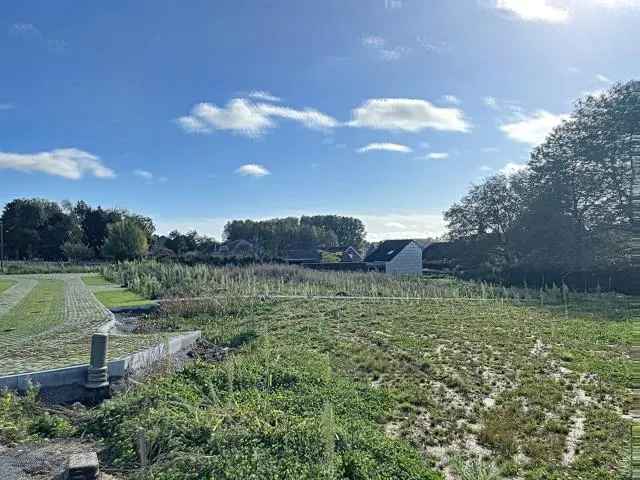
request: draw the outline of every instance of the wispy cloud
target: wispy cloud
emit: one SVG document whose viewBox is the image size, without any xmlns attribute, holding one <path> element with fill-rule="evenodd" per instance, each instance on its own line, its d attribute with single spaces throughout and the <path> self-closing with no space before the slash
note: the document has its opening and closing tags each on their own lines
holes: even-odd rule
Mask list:
<svg viewBox="0 0 640 480">
<path fill-rule="evenodd" d="M 145 170 L 137 169 L 133 171 L 133 174 L 143 179 L 148 180 L 152 180 L 154 175 L 150 172 Z"/>
<path fill-rule="evenodd" d="M 495 0 L 495 8 L 501 11 L 505 12 L 525 21 L 555 23 L 566 23 L 569 19 L 569 10 L 565 8 L 551 4 L 548 0 Z"/>
<path fill-rule="evenodd" d="M 499 109 L 498 103 L 496 98 L 492 96 L 484 96 L 482 100 L 485 106 L 495 110 Z"/>
<path fill-rule="evenodd" d="M 510 176 L 527 170 L 528 166 L 525 164 L 520 164 L 512 162 L 509 162 L 497 172 L 503 175 Z"/>
<path fill-rule="evenodd" d="M 333 118 L 314 109 L 309 108 L 302 110 L 262 103 L 254 103 L 242 97 L 230 100 L 225 107 L 219 107 L 213 104 L 205 102 L 195 105 L 192 109 L 190 115 L 179 117 L 176 121 L 185 131 L 193 133 L 210 133 L 214 130 L 226 130 L 250 137 L 257 137 L 263 134 L 269 129 L 277 126 L 273 118 L 282 118 L 299 122 L 308 128 L 317 129 L 327 129 L 338 126 L 338 122 Z"/>
<path fill-rule="evenodd" d="M 380 59 L 384 61 L 394 61 L 404 57 L 411 52 L 411 48 L 406 46 L 401 45 L 389 46 L 387 42 L 383 37 L 372 35 L 368 35 L 361 38 L 361 44 L 372 52 Z"/>
<path fill-rule="evenodd" d="M 443 152 L 432 152 L 428 154 L 427 153 L 426 158 L 429 159 L 436 160 L 440 160 L 449 158 L 449 153 Z"/>
<path fill-rule="evenodd" d="M 144 180 L 149 184 L 156 183 L 164 183 L 168 181 L 167 177 L 162 176 L 158 177 L 151 172 L 147 170 L 139 169 L 135 169 L 132 173 L 136 176 Z"/>
<path fill-rule="evenodd" d="M 544 110 L 539 110 L 528 116 L 523 116 L 518 120 L 500 125 L 500 130 L 509 138 L 514 141 L 527 144 L 534 146 L 541 144 L 553 129 L 569 118 L 567 114 L 554 114 Z"/>
<path fill-rule="evenodd" d="M 272 95 L 270 92 L 266 91 L 256 90 L 249 93 L 248 97 L 258 100 L 266 101 L 271 102 L 280 102 L 282 98 Z"/>
<path fill-rule="evenodd" d="M 257 164 L 245 164 L 238 168 L 236 171 L 237 174 L 244 176 L 262 177 L 268 175 L 272 174 L 268 169 L 261 165 Z"/>
<path fill-rule="evenodd" d="M 40 44 L 46 46 L 47 49 L 53 53 L 59 54 L 66 53 L 69 47 L 67 42 L 63 40 L 52 38 L 47 38 L 40 29 L 38 29 L 33 23 L 14 23 L 8 27 L 8 33 L 11 37 Z"/>
<path fill-rule="evenodd" d="M 349 126 L 394 131 L 418 132 L 428 128 L 442 131 L 470 132 L 471 126 L 460 109 L 437 107 L 425 100 L 401 98 L 380 98 L 367 100 L 364 104 L 352 111 L 352 119 L 348 124 Z"/>
<path fill-rule="evenodd" d="M 608 77 L 600 73 L 596 75 L 596 79 L 600 82 L 605 83 L 611 83 L 611 81 Z"/>
<path fill-rule="evenodd" d="M 385 43 L 385 39 L 379 36 L 372 35 L 368 35 L 363 37 L 362 37 L 361 41 L 364 46 L 368 47 L 372 47 L 379 48 L 384 46 L 386 42 Z"/>
<path fill-rule="evenodd" d="M 459 105 L 462 103 L 460 99 L 454 95 L 449 94 L 442 96 L 442 100 L 447 103 L 449 103 L 453 105 Z"/>
<path fill-rule="evenodd" d="M 19 37 L 27 39 L 39 39 L 43 38 L 43 36 L 39 29 L 34 25 L 30 23 L 14 23 L 8 27 L 8 32 L 10 36 Z"/>
<path fill-rule="evenodd" d="M 404 153 L 408 153 L 413 152 L 411 148 L 405 145 L 398 144 L 392 143 L 371 143 L 367 145 L 356 150 L 359 153 L 364 153 L 374 151 L 387 151 Z"/>
<path fill-rule="evenodd" d="M 451 48 L 446 42 L 440 41 L 434 41 L 423 36 L 419 36 L 415 39 L 420 48 L 430 53 L 438 54 L 442 54 L 451 50 Z"/>
<path fill-rule="evenodd" d="M 0 169 L 10 169 L 25 172 L 40 172 L 75 180 L 82 178 L 86 175 L 102 178 L 115 178 L 115 172 L 101 163 L 99 157 L 85 151 L 74 148 L 66 148 L 28 154 L 0 152 Z"/>
</svg>

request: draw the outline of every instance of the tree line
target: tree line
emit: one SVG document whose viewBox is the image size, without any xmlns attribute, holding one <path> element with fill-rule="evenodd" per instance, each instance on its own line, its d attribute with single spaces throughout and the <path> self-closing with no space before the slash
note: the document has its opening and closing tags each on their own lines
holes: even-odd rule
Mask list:
<svg viewBox="0 0 640 480">
<path fill-rule="evenodd" d="M 73 203 L 66 201 L 59 203 L 37 198 L 14 199 L 5 205 L 2 214 L 6 258 L 15 260 L 84 261 L 111 259 L 119 260 L 143 257 L 148 254 L 155 257 L 168 257 L 196 261 L 209 261 L 219 256 L 221 243 L 194 230 L 183 233 L 175 230 L 166 235 L 156 235 L 153 221 L 148 217 L 121 209 L 106 209 L 99 206 L 94 208 L 83 201 Z M 285 258 L 291 249 L 310 249 L 343 245 L 364 246 L 364 225 L 359 219 L 332 215 L 321 215 L 273 219 L 264 221 L 234 220 L 226 224 L 224 234 L 227 241 L 246 240 L 254 247 L 249 255 L 262 259 Z"/>
<path fill-rule="evenodd" d="M 106 259 L 115 259 L 136 258 L 145 255 L 154 237 L 155 227 L 150 218 L 121 209 L 113 209 L 93 208 L 83 201 L 73 204 L 67 201 L 60 204 L 44 199 L 32 198 L 30 199 L 16 199 L 6 204 L 0 218 L 3 223 L 6 257 L 15 260 L 29 260 L 38 259 L 50 261 L 66 260 L 83 261 Z"/>
<path fill-rule="evenodd" d="M 363 222 L 357 218 L 334 215 L 319 215 L 296 217 L 278 218 L 261 221 L 247 220 L 236 220 L 228 222 L 225 226 L 224 231 L 225 239 L 229 241 L 240 240 L 246 240 L 252 243 L 256 249 L 258 254 L 275 258 L 283 258 L 293 249 L 307 250 L 325 247 L 346 246 L 350 245 L 361 249 L 365 244 L 365 228 Z"/>
<path fill-rule="evenodd" d="M 498 278 L 510 271 L 541 272 L 550 271 L 563 273 L 624 270 L 632 267 L 632 186 L 634 182 L 632 159 L 640 160 L 640 81 L 631 81 L 614 86 L 603 94 L 579 99 L 570 117 L 551 132 L 544 142 L 533 150 L 526 169 L 514 175 L 495 175 L 472 187 L 464 197 L 445 212 L 451 241 L 448 255 L 453 258 L 459 268 Z"/>
</svg>

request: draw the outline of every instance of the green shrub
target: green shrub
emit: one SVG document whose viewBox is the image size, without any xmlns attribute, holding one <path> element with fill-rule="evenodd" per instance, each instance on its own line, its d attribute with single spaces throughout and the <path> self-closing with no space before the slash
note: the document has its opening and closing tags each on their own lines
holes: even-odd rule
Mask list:
<svg viewBox="0 0 640 480">
<path fill-rule="evenodd" d="M 51 415 L 42 409 L 37 400 L 38 392 L 36 388 L 30 388 L 25 395 L 19 395 L 11 391 L 0 393 L 0 444 L 12 444 L 36 438 L 56 438 L 72 436 L 75 432 L 75 428 L 64 418 L 57 415 Z"/>
<path fill-rule="evenodd" d="M 385 393 L 332 374 L 323 356 L 293 349 L 275 349 L 253 344 L 241 355 L 219 364 L 197 363 L 174 375 L 154 381 L 103 405 L 90 426 L 90 430 L 105 439 L 108 463 L 126 468 L 147 464 L 141 477 L 158 480 L 194 480 L 202 478 L 379 479 L 439 479 L 439 475 L 428 469 L 416 451 L 404 442 L 386 437 L 378 421 L 389 413 L 390 400 Z"/>
</svg>

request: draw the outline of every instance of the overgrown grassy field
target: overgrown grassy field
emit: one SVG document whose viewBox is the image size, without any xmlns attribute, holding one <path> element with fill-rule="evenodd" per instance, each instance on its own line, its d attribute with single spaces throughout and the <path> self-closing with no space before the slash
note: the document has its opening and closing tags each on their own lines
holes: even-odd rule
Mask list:
<svg viewBox="0 0 640 480">
<path fill-rule="evenodd" d="M 236 271 L 232 269 L 164 271 L 161 278 L 151 275 L 156 266 L 137 265 L 137 278 L 126 265 L 105 274 L 116 275 L 130 287 L 144 292 L 151 283 L 169 297 L 189 290 L 200 275 L 198 293 L 213 292 L 218 298 L 210 301 L 184 301 L 165 304 L 165 314 L 152 322 L 154 327 L 202 328 L 208 339 L 220 345 L 240 348 L 218 365 L 201 364 L 123 396 L 99 413 L 94 427 L 109 446 L 110 461 L 136 465 L 136 428 L 143 428 L 148 460 L 144 478 L 186 479 L 197 467 L 217 478 L 240 478 L 259 464 L 291 466 L 263 478 L 430 478 L 432 469 L 449 478 L 602 479 L 630 478 L 631 347 L 635 312 L 628 297 L 612 295 L 583 295 L 560 288 L 540 292 L 450 281 L 433 283 L 423 279 L 395 279 L 374 275 L 331 274 L 281 267 Z M 370 299 L 276 299 L 259 295 L 276 291 L 361 294 L 375 292 Z M 351 422 L 364 422 L 371 433 L 364 444 L 355 438 Z M 363 418 L 370 398 L 379 398 L 384 407 Z M 123 423 L 121 428 L 111 435 L 102 421 L 108 418 Z M 420 300 L 393 300 L 381 298 L 380 292 L 408 297 L 421 296 Z M 255 274 L 251 288 L 231 282 Z M 176 416 L 176 424 L 154 423 L 153 419 Z M 232 448 L 238 452 L 231 464 L 222 453 Z M 352 454 L 359 458 L 357 464 L 370 469 L 353 468 Z M 382 459 L 380 452 L 401 452 Z M 182 275 L 188 288 L 178 282 Z"/>
</svg>

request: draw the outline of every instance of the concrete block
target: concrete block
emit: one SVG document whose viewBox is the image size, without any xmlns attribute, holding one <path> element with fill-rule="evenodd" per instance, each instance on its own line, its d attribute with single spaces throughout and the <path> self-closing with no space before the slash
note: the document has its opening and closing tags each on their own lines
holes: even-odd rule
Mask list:
<svg viewBox="0 0 640 480">
<path fill-rule="evenodd" d="M 68 460 L 66 476 L 67 480 L 97 480 L 99 472 L 99 464 L 96 452 L 86 452 L 84 453 L 74 454 L 70 456 Z"/>
</svg>

